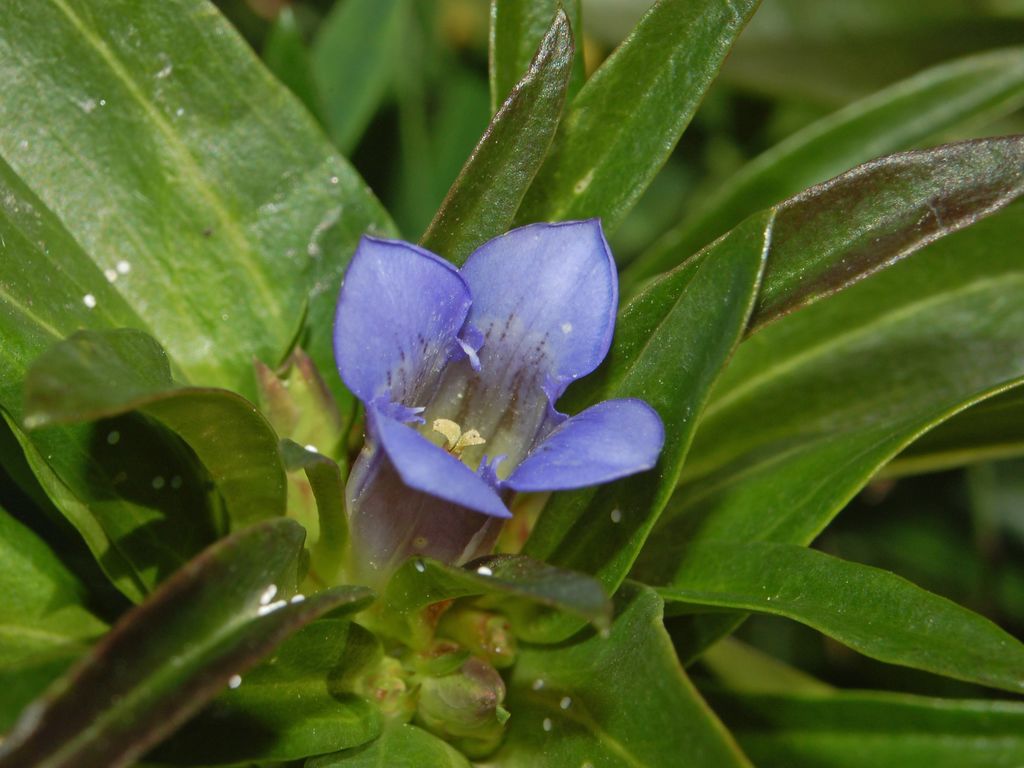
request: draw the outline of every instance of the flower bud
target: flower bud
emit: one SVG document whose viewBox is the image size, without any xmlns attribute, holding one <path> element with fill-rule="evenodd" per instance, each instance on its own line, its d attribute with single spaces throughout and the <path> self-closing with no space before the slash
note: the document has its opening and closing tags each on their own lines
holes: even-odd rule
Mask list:
<svg viewBox="0 0 1024 768">
<path fill-rule="evenodd" d="M 377 666 L 370 672 L 358 680 L 354 686 L 354 692 L 368 699 L 376 705 L 382 717 L 387 720 L 406 722 L 411 719 L 416 705 L 412 693 L 406 681 L 407 673 L 400 661 L 392 657 L 382 656 Z"/>
<path fill-rule="evenodd" d="M 492 751 L 500 742 L 508 713 L 502 706 L 506 692 L 503 680 L 491 665 L 475 657 L 469 657 L 457 672 L 440 677 L 427 677 L 422 680 L 416 717 L 420 724 L 458 747 L 470 757 L 480 757 Z"/>
<path fill-rule="evenodd" d="M 502 615 L 474 609 L 457 609 L 444 614 L 439 625 L 440 633 L 455 640 L 474 654 L 499 669 L 511 666 L 515 661 L 517 644 L 508 620 Z"/>
</svg>

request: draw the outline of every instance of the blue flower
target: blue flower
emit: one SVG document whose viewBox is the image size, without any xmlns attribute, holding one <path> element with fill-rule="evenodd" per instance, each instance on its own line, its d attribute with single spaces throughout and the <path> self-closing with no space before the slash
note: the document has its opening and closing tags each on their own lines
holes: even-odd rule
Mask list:
<svg viewBox="0 0 1024 768">
<path fill-rule="evenodd" d="M 595 220 L 526 226 L 489 241 L 474 252 L 460 270 L 433 254 L 409 243 L 363 237 L 349 267 L 338 299 L 334 340 L 336 361 L 343 381 L 365 406 L 368 440 L 352 471 L 346 492 L 356 576 L 377 584 L 405 558 L 419 553 L 458 564 L 490 551 L 508 511 L 506 504 L 513 492 L 561 490 L 595 485 L 652 468 L 665 439 L 661 420 L 650 406 L 636 399 L 608 400 L 569 418 L 553 406 L 571 382 L 595 369 L 609 352 L 617 305 L 617 274 L 599 222 Z"/>
</svg>

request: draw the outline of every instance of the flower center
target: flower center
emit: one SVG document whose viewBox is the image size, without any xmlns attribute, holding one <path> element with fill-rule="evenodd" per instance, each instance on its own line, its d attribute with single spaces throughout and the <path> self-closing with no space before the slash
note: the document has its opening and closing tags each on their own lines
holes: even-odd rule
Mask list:
<svg viewBox="0 0 1024 768">
<path fill-rule="evenodd" d="M 432 424 L 433 430 L 441 434 L 445 439 L 445 449 L 459 459 L 463 451 L 467 448 L 472 446 L 483 445 L 486 441 L 475 428 L 463 432 L 461 427 L 456 422 L 446 419 L 440 418 L 434 420 Z"/>
</svg>

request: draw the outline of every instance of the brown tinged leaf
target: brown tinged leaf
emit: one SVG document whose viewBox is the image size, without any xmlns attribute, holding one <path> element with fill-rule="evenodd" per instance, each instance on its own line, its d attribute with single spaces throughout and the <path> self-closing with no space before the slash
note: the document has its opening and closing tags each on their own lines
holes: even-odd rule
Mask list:
<svg viewBox="0 0 1024 768">
<path fill-rule="evenodd" d="M 344 606 L 350 612 L 364 607 L 373 594 L 363 587 L 345 587 L 323 592 L 305 599 L 293 594 L 305 532 L 293 520 L 281 519 L 258 524 L 217 542 L 167 580 L 146 602 L 126 614 L 84 660 L 26 709 L 0 748 L 0 768 L 120 768 L 131 765 L 141 754 L 168 735 L 227 685 L 238 686 L 244 673 L 293 631 L 328 611 Z"/>
</svg>

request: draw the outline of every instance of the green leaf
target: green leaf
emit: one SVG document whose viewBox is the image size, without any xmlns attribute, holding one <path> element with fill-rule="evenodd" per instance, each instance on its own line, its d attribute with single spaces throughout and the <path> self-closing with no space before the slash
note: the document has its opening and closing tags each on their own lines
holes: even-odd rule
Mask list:
<svg viewBox="0 0 1024 768">
<path fill-rule="evenodd" d="M 84 606 L 84 591 L 76 579 L 40 539 L 0 508 L 0 593 L 5 597 L 0 603 L 0 684 L 4 693 L 0 698 L 0 731 L 7 730 L 25 705 L 37 695 L 75 659 L 86 651 L 89 644 L 106 630 L 106 625 Z"/>
<path fill-rule="evenodd" d="M 392 74 L 392 67 L 399 50 L 401 22 L 405 7 L 403 0 L 346 0 L 335 5 L 320 27 L 312 48 L 312 64 L 314 76 L 322 97 L 326 125 L 335 144 L 346 154 L 353 149 L 377 107 Z"/>
<path fill-rule="evenodd" d="M 459 264 L 480 244 L 507 231 L 549 147 L 559 121 L 569 79 L 573 53 L 572 31 L 565 13 L 560 9 L 540 44 L 528 69 L 496 114 L 457 178 L 421 241 L 423 246 Z"/>
<path fill-rule="evenodd" d="M 0 69 L 10 74 L 0 109 L 0 154 L 11 168 L 3 177 L 17 176 L 60 221 L 81 248 L 68 248 L 65 236 L 42 235 L 49 257 L 37 257 L 40 283 L 58 267 L 81 276 L 72 299 L 86 328 L 100 309 L 134 310 L 135 321 L 113 323 L 150 331 L 166 347 L 176 366 L 193 382 L 252 393 L 251 359 L 280 360 L 293 342 L 308 303 L 312 340 L 307 346 L 322 368 L 330 361 L 330 316 L 346 258 L 365 229 L 389 229 L 387 217 L 348 164 L 333 152 L 313 119 L 263 67 L 238 33 L 205 0 L 178 0 L 140 5 L 130 0 L 11 0 L 0 8 Z M 35 308 L 59 300 L 52 289 L 37 294 Z M 5 245 L 3 262 L 29 257 Z M 95 310 L 81 306 L 86 294 L 95 298 Z"/>
<path fill-rule="evenodd" d="M 38 768 L 117 768 L 131 764 L 142 753 L 173 730 L 296 629 L 332 609 L 359 610 L 371 596 L 365 588 L 336 588 L 299 601 L 289 600 L 297 581 L 297 561 L 302 551 L 303 531 L 295 522 L 283 519 L 258 524 L 216 543 L 160 587 L 149 600 L 123 617 L 109 634 L 69 675 L 56 683 L 44 697 L 27 709 L 0 747 L 0 767 L 32 765 Z M 269 595 L 273 584 L 280 594 Z"/>
<path fill-rule="evenodd" d="M 125 596 L 138 603 L 150 590 L 214 539 L 218 533 L 208 495 L 197 476 L 197 466 L 180 440 L 155 424 L 148 424 L 131 415 L 93 425 L 48 429 L 26 435 L 5 410 L 1 414 L 24 455 L 25 461 L 52 502 L 79 533 L 104 573 Z"/>
<path fill-rule="evenodd" d="M 568 89 L 570 97 L 579 90 L 585 78 L 583 55 L 581 0 L 564 3 L 559 0 L 491 0 L 489 73 L 491 96 L 491 112 L 495 113 L 527 71 L 535 54 L 557 13 L 566 13 L 574 35 L 573 46 L 577 54 L 574 58 L 571 52 L 572 68 Z"/>
<path fill-rule="evenodd" d="M 212 540 L 216 532 L 205 490 L 197 483 L 185 483 L 175 494 L 150 487 L 155 478 L 191 478 L 195 474 L 194 461 L 176 438 L 155 426 L 149 427 L 138 418 L 116 419 L 104 425 L 52 429 L 26 436 L 20 429 L 23 413 L 22 379 L 29 364 L 48 348 L 83 326 L 106 328 L 122 326 L 146 327 L 56 218 L 4 163 L 0 163 L 0 261 L 3 265 L 0 286 L 0 360 L 6 375 L 0 378 L 0 409 L 44 490 L 80 533 L 112 582 L 129 598 L 139 601 L 154 583 L 179 567 Z"/>
<path fill-rule="evenodd" d="M 796 308 L 837 291 L 943 237 L 973 223 L 1012 202 L 1024 192 L 1024 135 L 948 144 L 934 149 L 897 154 L 863 165 L 779 205 L 764 281 L 751 327 L 762 325 Z"/>
<path fill-rule="evenodd" d="M 339 465 L 327 457 L 303 447 L 289 440 L 282 440 L 281 445 L 281 455 L 288 473 L 303 471 L 314 499 L 317 512 L 315 535 L 309 534 L 311 546 L 311 572 L 322 584 L 338 584 L 344 562 L 344 554 L 348 539 L 348 529 L 344 498 L 344 482 Z M 308 531 L 312 526 L 306 526 Z"/>
<path fill-rule="evenodd" d="M 728 636 L 723 638 L 705 651 L 700 658 L 700 663 L 705 667 L 730 691 L 741 693 L 820 693 L 834 691 L 831 686 L 794 667 L 787 664 L 752 646 Z"/>
<path fill-rule="evenodd" d="M 969 405 L 1024 380 L 1024 268 L 1016 247 L 1024 238 L 1024 217 L 1019 206 L 932 245 L 927 251 L 843 292 L 765 328 L 742 345 L 721 380 L 703 417 L 681 483 L 642 559 L 638 577 L 663 584 L 688 547 L 703 540 L 809 543 L 882 466 L 919 435 Z"/>
<path fill-rule="evenodd" d="M 377 711 L 370 703 L 345 688 L 345 676 L 365 658 L 366 646 L 376 642 L 368 632 L 345 619 L 325 617 L 307 625 L 283 642 L 269 658 L 248 672 L 237 687 L 226 690 L 152 755 L 161 762 L 183 765 L 237 763 L 250 760 L 294 760 L 357 746 L 376 738 L 381 730 Z"/>
<path fill-rule="evenodd" d="M 305 42 L 293 8 L 289 5 L 284 5 L 279 11 L 267 35 L 262 52 L 263 61 L 274 75 L 291 90 L 314 116 L 321 118 L 323 110 L 317 84 L 314 79 L 310 53 Z"/>
<path fill-rule="evenodd" d="M 631 587 L 619 591 L 620 609 L 608 637 L 589 633 L 559 647 L 523 649 L 509 679 L 507 705 L 512 714 L 504 744 L 487 763 L 498 768 L 537 768 L 591 765 L 607 768 L 664 767 L 720 768 L 749 765 L 726 731 L 700 697 L 676 659 L 671 641 L 662 625 L 662 601 L 650 590 Z"/>
<path fill-rule="evenodd" d="M 758 4 L 757 0 L 736 0 L 726 3 L 715 0 L 661 0 L 650 10 L 630 36 L 590 78 L 568 108 L 549 154 L 527 195 L 517 218 L 520 223 L 601 217 L 606 231 L 611 232 L 640 196 L 665 161 L 685 129 L 733 43 Z"/>
<path fill-rule="evenodd" d="M 442 740 L 417 727 L 405 723 L 385 729 L 380 738 L 365 747 L 312 759 L 305 764 L 305 768 L 378 768 L 426 768 L 470 768 L 470 764 L 464 756 Z"/>
<path fill-rule="evenodd" d="M 600 583 L 585 575 L 569 571 L 520 555 L 495 555 L 473 561 L 471 568 L 459 568 L 428 559 L 409 560 L 391 577 L 381 603 L 387 612 L 406 617 L 412 623 L 415 615 L 433 604 L 461 597 L 486 595 L 508 615 L 518 637 L 529 642 L 542 640 L 543 636 L 534 625 L 539 619 L 535 608 L 541 606 L 588 621 L 600 629 L 607 629 L 610 620 L 611 603 Z"/>
<path fill-rule="evenodd" d="M 1015 692 L 1024 692 L 1024 645 L 987 619 L 886 571 L 842 560 L 798 545 L 707 541 L 688 547 L 681 565 L 667 586 L 657 590 L 664 599 L 693 607 L 699 612 L 704 608 L 742 610 L 781 616 L 803 623 L 872 658 Z"/>
<path fill-rule="evenodd" d="M 627 269 L 622 280 L 629 285 L 670 267 L 717 237 L 750 213 L 776 203 L 874 157 L 909 148 L 939 133 L 1013 109 L 1024 99 L 1024 49 L 1014 48 L 973 56 L 934 67 L 880 91 L 810 125 L 751 161 L 712 193 L 700 199 L 678 224 Z"/>
<path fill-rule="evenodd" d="M 285 477 L 274 430 L 253 405 L 231 391 L 174 385 L 165 352 L 149 335 L 128 328 L 111 331 L 81 331 L 48 350 L 31 367 L 26 378 L 25 424 L 32 428 L 108 418 L 138 409 L 180 435 L 203 463 L 224 500 L 231 523 L 236 527 L 283 514 L 286 503 Z"/>
<path fill-rule="evenodd" d="M 1024 388 L 1017 386 L 999 395 L 987 399 L 964 410 L 925 434 L 910 445 L 881 471 L 887 477 L 924 473 L 961 466 L 971 463 L 1018 456 L 1024 453 Z"/>
<path fill-rule="evenodd" d="M 704 258 L 691 261 L 657 281 L 621 311 L 611 355 L 599 373 L 587 379 L 569 396 L 575 406 L 609 398 L 638 397 L 655 407 L 665 424 L 666 442 L 657 467 L 650 472 L 595 489 L 556 494 L 546 506 L 525 547 L 525 554 L 569 568 L 595 574 L 612 591 L 624 578 L 676 484 L 698 418 L 712 385 L 742 336 L 754 302 L 772 227 L 771 215 L 757 215 L 708 250 Z"/>
<path fill-rule="evenodd" d="M 709 690 L 708 697 L 750 756 L 763 768 L 861 768 L 867 764 L 876 768 L 1016 768 L 1024 759 L 1024 705 L 1017 702 L 953 700 L 869 692 L 858 692 L 817 695 L 739 695 Z"/>
</svg>

